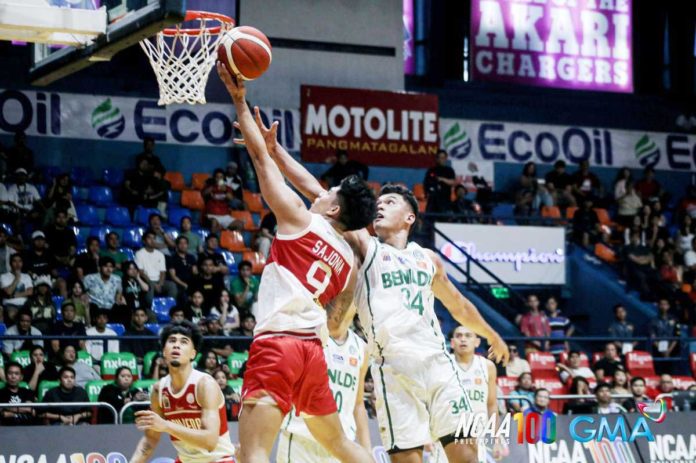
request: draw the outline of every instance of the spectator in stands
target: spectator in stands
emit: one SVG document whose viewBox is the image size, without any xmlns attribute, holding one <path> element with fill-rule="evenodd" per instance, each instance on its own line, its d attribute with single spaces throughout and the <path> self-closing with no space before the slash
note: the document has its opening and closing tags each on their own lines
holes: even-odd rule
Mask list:
<svg viewBox="0 0 696 463">
<path fill-rule="evenodd" d="M 198 275 L 198 270 L 195 257 L 189 253 L 189 245 L 188 238 L 184 236 L 177 236 L 175 251 L 167 259 L 167 267 L 169 279 L 176 285 L 177 292 L 176 297 L 179 304 L 185 303 L 187 297 L 189 285 L 193 282 L 195 276 Z"/>
<path fill-rule="evenodd" d="M 22 309 L 17 316 L 17 323 L 6 330 L 5 336 L 10 336 L 14 335 L 21 336 L 42 336 L 42 332 L 33 326 L 32 325 L 32 314 L 30 310 L 26 309 Z M 3 352 L 9 356 L 13 351 L 26 350 L 32 345 L 43 346 L 43 340 L 4 340 L 2 344 L 3 348 Z"/>
<path fill-rule="evenodd" d="M 193 278 L 188 288 L 189 294 L 199 291 L 203 295 L 204 301 L 203 300 L 204 315 L 207 317 L 210 313 L 211 309 L 218 303 L 222 290 L 225 289 L 224 281 L 213 273 L 215 269 L 213 259 L 204 255 L 199 261 L 200 271 L 198 275 Z"/>
<path fill-rule="evenodd" d="M 675 391 L 675 387 L 673 379 L 671 375 L 667 374 L 662 374 L 659 381 L 658 386 L 656 391 L 657 395 L 664 394 L 671 394 Z M 674 407 L 673 406 L 673 401 L 672 397 L 667 397 L 665 398 L 669 410 L 672 411 Z"/>
<path fill-rule="evenodd" d="M 428 169 L 423 182 L 427 197 L 426 211 L 433 213 L 444 213 L 450 211 L 452 188 L 457 184 L 456 175 L 453 169 L 447 165 L 448 155 L 445 150 L 440 150 L 437 154 L 436 165 Z"/>
<path fill-rule="evenodd" d="M 188 243 L 188 252 L 196 257 L 200 251 L 201 253 L 203 249 L 201 242 L 201 239 L 199 235 L 193 231 L 191 218 L 187 216 L 181 218 L 179 236 L 187 237 Z"/>
<path fill-rule="evenodd" d="M 88 396 L 85 390 L 81 387 L 75 384 L 75 370 L 68 366 L 64 366 L 59 370 L 60 385 L 47 391 L 43 401 L 44 403 L 52 403 L 89 402 Z M 60 406 L 62 407 L 52 408 L 43 415 L 47 422 L 51 424 L 76 425 L 81 424 L 88 424 L 91 417 L 91 410 L 89 407 L 73 406 Z"/>
<path fill-rule="evenodd" d="M 46 239 L 48 243 L 49 249 L 58 264 L 64 267 L 72 267 L 75 261 L 77 242 L 75 233 L 72 227 L 68 227 L 68 216 L 66 211 L 62 210 L 56 212 L 53 226 L 48 228 L 46 232 Z"/>
<path fill-rule="evenodd" d="M 265 258 L 267 259 L 269 254 L 271 245 L 277 231 L 277 221 L 274 212 L 268 212 L 263 218 L 260 224 L 260 229 L 256 238 L 256 244 L 258 252 Z"/>
<path fill-rule="evenodd" d="M 560 339 L 572 336 L 574 328 L 569 319 L 562 314 L 559 309 L 556 297 L 552 296 L 547 299 L 546 305 L 547 315 L 550 331 L 550 336 L 553 338 L 558 338 L 558 341 L 550 341 L 549 352 L 557 356 L 562 352 L 567 352 L 569 348 L 568 342 Z"/>
<path fill-rule="evenodd" d="M 154 183 L 154 179 L 150 162 L 146 158 L 142 158 L 137 161 L 137 168 L 126 173 L 122 191 L 122 195 L 121 202 L 128 207 L 132 214 L 136 207 L 142 204 L 147 200 L 145 192 L 152 188 L 152 184 Z"/>
<path fill-rule="evenodd" d="M 211 314 L 219 315 L 223 331 L 227 334 L 236 329 L 240 327 L 240 315 L 238 310 L 231 302 L 231 297 L 230 293 L 227 289 L 223 289 L 220 294 L 219 303 L 211 310 Z"/>
<path fill-rule="evenodd" d="M 634 337 L 634 324 L 627 321 L 627 312 L 624 306 L 620 304 L 615 304 L 614 309 L 615 321 L 608 327 L 608 333 L 618 340 L 614 342 L 619 350 L 623 353 L 630 352 L 637 343 L 634 341 L 626 341 L 622 342 L 620 339 Z"/>
<path fill-rule="evenodd" d="M 241 398 L 232 388 L 227 382 L 227 376 L 222 369 L 218 369 L 213 372 L 213 376 L 221 390 L 225 399 L 225 404 L 227 420 L 231 421 L 235 419 L 238 412 L 237 408 L 236 413 L 233 412 L 233 407 L 241 402 Z"/>
<path fill-rule="evenodd" d="M 33 152 L 26 144 L 26 134 L 22 131 L 16 131 L 14 137 L 14 145 L 7 150 L 7 170 L 10 172 L 14 172 L 18 169 L 23 169 L 28 172 L 34 171 L 34 156 Z"/>
<path fill-rule="evenodd" d="M 114 275 L 121 277 L 123 277 L 123 271 L 122 266 L 124 262 L 128 260 L 127 256 L 120 248 L 120 239 L 118 233 L 111 231 L 106 236 L 106 248 L 99 252 L 99 257 L 110 257 L 114 262 Z"/>
<path fill-rule="evenodd" d="M 152 177 L 144 193 L 144 199 L 141 205 L 148 208 L 156 208 L 166 217 L 168 194 L 171 188 L 170 183 L 164 178 L 165 170 L 160 168 L 155 167 L 152 171 Z"/>
<path fill-rule="evenodd" d="M 204 297 L 203 293 L 199 290 L 193 290 L 189 299 L 189 303 L 185 311 L 186 315 L 186 318 L 193 322 L 195 324 L 199 324 L 205 321 L 206 317 L 204 306 Z"/>
<path fill-rule="evenodd" d="M 73 185 L 69 173 L 64 172 L 57 175 L 51 182 L 51 184 L 46 193 L 44 201 L 47 208 L 53 207 L 59 200 L 67 198 L 69 194 L 72 200 L 72 189 Z"/>
<path fill-rule="evenodd" d="M 106 325 L 109 323 L 109 311 L 105 310 L 97 310 L 95 313 L 95 324 L 86 330 L 86 335 L 93 337 L 106 337 L 111 336 L 116 337 L 117 333 Z M 86 350 L 95 361 L 100 361 L 105 351 L 104 348 L 105 341 L 98 339 L 90 339 L 86 341 Z M 114 339 L 107 341 L 107 352 L 119 352 L 119 341 Z"/>
<path fill-rule="evenodd" d="M 205 246 L 202 252 L 198 256 L 198 266 L 200 271 L 203 258 L 208 257 L 213 260 L 213 265 L 212 272 L 220 281 L 224 286 L 224 278 L 229 274 L 229 270 L 222 255 L 218 252 L 219 246 L 219 240 L 217 236 L 212 233 L 205 238 Z"/>
<path fill-rule="evenodd" d="M 692 274 L 696 271 L 696 237 L 691 240 L 691 248 L 684 253 L 684 265 L 686 271 Z"/>
<path fill-rule="evenodd" d="M 84 284 L 77 279 L 73 284 L 68 296 L 63 303 L 71 303 L 75 308 L 76 314 L 75 321 L 82 323 L 86 326 L 91 326 L 92 322 L 89 309 L 90 303 L 90 299 L 84 288 Z"/>
<path fill-rule="evenodd" d="M 213 178 L 209 179 L 202 191 L 202 195 L 205 202 L 205 211 L 206 217 L 210 223 L 211 232 L 216 234 L 225 229 L 239 229 L 243 228 L 243 224 L 240 225 L 230 214 L 231 209 L 229 204 L 234 198 L 234 193 L 232 189 L 225 184 L 224 173 L 222 169 L 216 169 L 213 174 Z"/>
<path fill-rule="evenodd" d="M 624 408 L 613 401 L 611 395 L 611 386 L 607 383 L 599 383 L 596 387 L 594 392 L 596 397 L 597 405 L 595 413 L 600 414 L 606 414 L 621 413 L 626 411 Z"/>
<path fill-rule="evenodd" d="M 632 223 L 633 219 L 641 210 L 643 206 L 641 198 L 636 192 L 632 184 L 628 183 L 625 188 L 625 192 L 621 197 L 617 198 L 618 205 L 617 218 L 617 222 L 622 225 L 628 226 Z"/>
<path fill-rule="evenodd" d="M 518 378 L 518 383 L 515 389 L 510 394 L 510 396 L 526 398 L 528 400 L 509 399 L 509 405 L 514 412 L 521 412 L 529 408 L 532 404 L 534 400 L 534 388 L 531 373 L 523 373 Z"/>
<path fill-rule="evenodd" d="M 674 213 L 676 218 L 680 220 L 685 216 L 689 216 L 692 218 L 696 217 L 696 185 L 689 185 L 686 190 L 685 196 L 680 200 L 675 209 Z"/>
<path fill-rule="evenodd" d="M 672 251 L 663 251 L 661 254 L 661 262 L 659 272 L 660 280 L 671 293 L 675 293 L 681 289 L 681 285 L 683 281 L 683 272 L 681 266 L 675 265 L 674 260 L 674 256 Z"/>
<path fill-rule="evenodd" d="M 58 277 L 57 263 L 51 251 L 48 249 L 45 235 L 42 231 L 38 230 L 32 233 L 32 248 L 24 256 L 24 271 L 30 275 L 35 282 L 39 278 L 47 278 L 49 282 Z M 64 286 L 64 282 L 61 284 Z"/>
<path fill-rule="evenodd" d="M 598 360 L 594 365 L 594 370 L 598 381 L 607 381 L 607 378 L 614 377 L 617 371 L 623 371 L 624 367 L 619 356 L 615 343 L 611 342 L 606 344 L 603 357 Z"/>
<path fill-rule="evenodd" d="M 0 227 L 0 275 L 10 272 L 11 267 L 10 264 L 10 257 L 17 251 L 7 244 L 7 238 L 8 238 L 6 230 L 2 227 Z"/>
<path fill-rule="evenodd" d="M 644 202 L 647 202 L 653 200 L 658 200 L 663 196 L 664 192 L 662 187 L 655 177 L 654 167 L 645 167 L 643 173 L 643 177 L 635 183 L 635 187 L 636 191 Z"/>
<path fill-rule="evenodd" d="M 35 345 L 30 350 L 30 364 L 23 370 L 23 375 L 29 386 L 32 391 L 36 392 L 39 385 L 44 381 L 54 381 L 59 379 L 58 370 L 53 362 L 47 361 L 45 357 L 45 351 L 41 345 Z"/>
<path fill-rule="evenodd" d="M 511 377 L 519 377 L 523 373 L 531 373 L 531 369 L 529 363 L 525 359 L 520 357 L 519 352 L 517 346 L 509 344 L 508 346 L 510 354 L 510 359 L 508 363 L 505 368 L 505 375 Z"/>
<path fill-rule="evenodd" d="M 230 209 L 241 210 L 246 209 L 243 197 L 243 189 L 244 185 L 242 177 L 238 174 L 238 164 L 231 160 L 227 165 L 224 174 L 224 184 L 232 190 L 232 198 L 229 202 Z"/>
<path fill-rule="evenodd" d="M 640 234 L 636 232 L 632 232 L 630 238 L 630 244 L 623 249 L 627 283 L 638 290 L 642 298 L 646 300 L 654 299 L 654 289 L 658 282 L 657 272 L 654 268 L 654 257 L 650 249 L 640 242 Z"/>
<path fill-rule="evenodd" d="M 121 344 L 121 352 L 130 352 L 134 354 L 140 363 L 147 352 L 158 350 L 158 344 L 154 339 L 156 335 L 144 325 L 148 321 L 148 316 L 144 308 L 141 307 L 134 310 L 132 316 L 130 327 L 124 333 L 123 338 L 127 338 L 137 336 L 152 336 L 153 340 L 136 340 L 124 339 Z"/>
<path fill-rule="evenodd" d="M 549 407 L 550 403 L 550 391 L 545 388 L 539 388 L 534 391 L 533 400 L 533 405 L 527 410 L 542 414 L 547 411 L 550 411 Z"/>
<path fill-rule="evenodd" d="M 630 389 L 633 397 L 624 401 L 622 405 L 627 411 L 632 413 L 638 411 L 637 406 L 638 403 L 646 403 L 652 401 L 646 394 L 646 383 L 645 379 L 639 376 L 635 376 L 630 381 Z"/>
<path fill-rule="evenodd" d="M 210 351 L 221 357 L 226 358 L 233 352 L 232 347 L 229 341 L 225 339 L 205 339 L 203 344 L 202 351 Z M 222 325 L 218 316 L 212 314 L 207 317 L 207 324 L 208 336 L 225 336 Z"/>
<path fill-rule="evenodd" d="M 546 189 L 539 181 L 536 174 L 536 166 L 534 162 L 527 162 L 524 166 L 517 190 L 515 193 L 517 206 L 516 207 L 515 215 L 521 215 L 525 216 L 537 214 L 542 206 L 553 206 L 553 199 Z"/>
<path fill-rule="evenodd" d="M 169 313 L 170 321 L 171 323 L 175 323 L 180 322 L 186 319 L 186 314 L 184 308 L 180 306 L 174 306 L 170 308 Z"/>
<path fill-rule="evenodd" d="M 45 203 L 47 208 L 43 223 L 46 226 L 54 222 L 56 216 L 59 211 L 65 212 L 68 223 L 74 223 L 77 219 L 77 214 L 72 194 L 72 186 L 68 173 L 60 175 L 54 182 L 55 188 L 50 189 L 46 198 Z"/>
<path fill-rule="evenodd" d="M 336 163 L 331 166 L 327 171 L 322 174 L 320 178 L 327 183 L 330 188 L 340 185 L 342 180 L 352 175 L 358 175 L 362 180 L 367 180 L 369 175 L 369 168 L 365 165 L 357 161 L 349 159 L 349 153 L 345 150 L 340 149 L 336 151 Z"/>
<path fill-rule="evenodd" d="M 461 223 L 469 223 L 474 221 L 469 218 L 480 214 L 477 211 L 477 206 L 479 212 L 481 207 L 477 205 L 474 202 L 467 198 L 468 191 L 464 185 L 460 184 L 454 187 L 455 197 L 451 204 L 451 210 L 457 217 L 457 221 Z"/>
<path fill-rule="evenodd" d="M 137 388 L 133 387 L 133 374 L 129 367 L 122 366 L 116 369 L 114 383 L 104 385 L 99 394 L 98 401 L 108 403 L 114 407 L 118 414 L 125 404 L 134 401 L 145 401 L 148 397 L 147 393 Z M 109 409 L 101 408 L 98 415 L 98 423 L 105 424 L 113 423 L 113 414 Z M 133 423 L 135 410 L 131 407 L 124 415 L 122 423 Z"/>
<path fill-rule="evenodd" d="M 559 160 L 554 163 L 554 169 L 545 175 L 545 180 L 547 188 L 554 188 L 556 192 L 556 203 L 559 208 L 576 207 L 576 200 L 572 193 L 573 179 L 566 171 L 566 164 L 564 160 Z"/>
<path fill-rule="evenodd" d="M 155 170 L 157 169 L 161 170 L 165 170 L 163 165 L 159 157 L 155 155 L 154 150 L 155 146 L 155 142 L 154 138 L 150 137 L 145 137 L 143 140 L 143 151 L 136 156 L 136 165 L 140 165 L 142 161 L 146 161 L 149 165 L 151 169 Z"/>
<path fill-rule="evenodd" d="M 671 305 L 669 300 L 662 298 L 658 302 L 658 315 L 649 322 L 649 330 L 652 347 L 652 353 L 654 357 L 675 357 L 679 355 L 679 344 L 677 340 L 664 339 L 671 337 L 677 337 L 681 334 L 676 320 L 670 313 Z M 655 362 L 655 369 L 657 373 L 667 373 L 671 371 L 671 365 L 666 362 Z"/>
<path fill-rule="evenodd" d="M 260 282 L 259 278 L 252 274 L 252 264 L 248 261 L 241 261 L 238 267 L 239 271 L 238 276 L 233 279 L 230 284 L 231 292 L 234 298 L 234 303 L 242 312 L 255 313 L 255 308 L 258 298 L 258 293 Z"/>
<path fill-rule="evenodd" d="M 619 199 L 626 195 L 628 186 L 634 184 L 631 171 L 626 166 L 618 171 L 613 185 L 614 189 L 613 198 L 615 201 L 619 201 Z"/>
<path fill-rule="evenodd" d="M 617 369 L 614 374 L 611 383 L 611 394 L 630 394 L 629 383 L 627 373 L 621 369 Z"/>
<path fill-rule="evenodd" d="M 590 172 L 590 168 L 589 161 L 583 160 L 580 164 L 577 172 L 572 176 L 573 182 L 573 192 L 579 205 L 581 204 L 588 198 L 593 199 L 602 197 L 602 186 L 598 178 L 594 173 Z"/>
<path fill-rule="evenodd" d="M 86 275 L 95 274 L 99 271 L 99 267 L 101 248 L 99 238 L 95 236 L 89 236 L 86 241 L 86 252 L 78 254 L 75 260 L 75 272 L 78 279 L 83 281 Z"/>
<path fill-rule="evenodd" d="M 204 350 L 202 354 L 201 361 L 199 364 L 199 371 L 210 374 L 212 376 L 215 371 L 221 367 L 217 355 L 213 352 Z"/>
<path fill-rule="evenodd" d="M 153 248 L 160 251 L 166 256 L 170 255 L 169 249 L 175 247 L 174 239 L 171 234 L 166 232 L 163 227 L 160 215 L 156 214 L 150 214 L 148 221 L 149 229 L 153 231 L 155 235 Z"/>
<path fill-rule="evenodd" d="M 135 262 L 140 271 L 141 275 L 149 287 L 144 306 L 150 308 L 153 300 L 155 296 L 171 297 L 175 297 L 176 293 L 176 287 L 173 282 L 165 280 L 166 274 L 166 260 L 164 254 L 154 247 L 156 234 L 152 230 L 148 230 L 144 233 L 143 240 L 144 247 L 136 252 L 135 257 Z"/>
<path fill-rule="evenodd" d="M 0 391 L 0 404 L 20 404 L 33 403 L 35 400 L 35 394 L 29 389 L 18 385 L 24 380 L 20 363 L 14 362 L 10 362 L 5 365 L 5 375 L 7 383 Z M 34 409 L 30 407 L 18 407 L 14 408 L 2 408 L 0 424 L 3 426 L 34 425 Z"/>
<path fill-rule="evenodd" d="M 164 377 L 169 374 L 168 367 L 165 361 L 162 356 L 158 353 L 153 360 L 150 368 L 149 377 L 151 379 L 158 380 Z"/>
<path fill-rule="evenodd" d="M 597 241 L 601 233 L 601 226 L 597 214 L 593 209 L 593 200 L 591 196 L 581 197 L 581 207 L 576 210 L 573 216 L 572 225 L 574 240 L 586 248 Z"/>
<path fill-rule="evenodd" d="M 33 319 L 33 325 L 43 333 L 49 334 L 56 319 L 56 308 L 54 307 L 50 288 L 50 279 L 44 276 L 35 281 L 34 293 L 26 302 L 24 308 L 31 311 Z"/>
<path fill-rule="evenodd" d="M 560 378 L 563 383 L 567 383 L 570 378 L 581 377 L 594 379 L 595 375 L 590 368 L 581 365 L 581 354 L 577 351 L 570 351 L 568 358 L 568 366 L 562 363 L 558 363 L 557 366 Z"/>
<path fill-rule="evenodd" d="M 519 322 L 520 326 L 520 331 L 527 337 L 546 337 L 550 336 L 550 327 L 548 319 L 545 314 L 539 310 L 539 300 L 536 294 L 531 294 L 527 296 L 527 305 L 529 310 L 526 314 L 522 316 Z M 526 353 L 542 350 L 548 350 L 548 341 L 533 340 L 526 343 L 525 349 Z"/>
<path fill-rule="evenodd" d="M 3 313 L 3 318 L 8 325 L 15 320 L 17 312 L 27 301 L 27 299 L 33 295 L 33 283 L 31 277 L 27 273 L 23 273 L 23 257 L 19 254 L 13 254 L 10 258 L 10 270 L 0 276 L 0 287 L 2 290 L 4 312 Z"/>
<path fill-rule="evenodd" d="M 97 372 L 90 366 L 86 363 L 78 360 L 76 348 L 72 345 L 66 345 L 61 351 L 60 356 L 62 365 L 70 367 L 75 370 L 75 382 L 78 386 L 83 387 L 90 381 L 100 380 L 101 378 Z"/>
<path fill-rule="evenodd" d="M 84 279 L 84 285 L 89 296 L 91 304 L 102 310 L 112 310 L 117 303 L 120 304 L 124 303 L 122 292 L 122 282 L 121 278 L 113 274 L 115 265 L 113 260 L 109 257 L 102 257 L 99 261 L 99 272 L 86 275 Z"/>
<path fill-rule="evenodd" d="M 86 330 L 83 324 L 75 321 L 76 314 L 74 305 L 69 302 L 62 305 L 62 320 L 56 321 L 50 332 L 53 336 L 82 336 L 86 335 Z M 63 339 L 59 340 L 51 340 L 51 348 L 52 354 L 58 352 L 68 346 L 83 350 L 85 349 L 86 343 L 84 339 Z"/>
<path fill-rule="evenodd" d="M 7 190 L 8 198 L 9 203 L 19 211 L 20 218 L 32 222 L 37 222 L 42 218 L 43 208 L 40 195 L 36 187 L 32 184 L 28 182 L 28 174 L 25 168 L 20 168 L 15 171 L 15 184 L 11 185 Z"/>
<path fill-rule="evenodd" d="M 256 325 L 256 317 L 252 314 L 248 313 L 242 317 L 242 322 L 240 328 L 229 334 L 232 336 L 242 336 L 249 337 L 249 339 L 244 339 L 234 340 L 232 345 L 234 352 L 245 352 L 249 350 L 251 343 L 251 339 L 254 334 L 254 329 Z"/>
<path fill-rule="evenodd" d="M 146 304 L 147 296 L 150 285 L 142 275 L 134 261 L 127 261 L 123 263 L 124 275 L 122 289 L 128 314 L 127 320 L 118 321 L 127 325 L 130 321 L 130 316 L 135 309 L 141 307 L 145 308 L 148 313 L 148 317 L 150 321 L 154 322 L 154 315 L 150 313 L 151 309 Z"/>
<path fill-rule="evenodd" d="M 588 414 L 593 412 L 594 406 L 593 402 L 592 402 L 586 398 L 575 398 L 570 400 L 563 406 L 563 414 Z M 569 394 L 576 395 L 590 395 L 591 393 L 588 381 L 584 377 L 578 376 L 572 380 L 569 390 Z"/>
</svg>

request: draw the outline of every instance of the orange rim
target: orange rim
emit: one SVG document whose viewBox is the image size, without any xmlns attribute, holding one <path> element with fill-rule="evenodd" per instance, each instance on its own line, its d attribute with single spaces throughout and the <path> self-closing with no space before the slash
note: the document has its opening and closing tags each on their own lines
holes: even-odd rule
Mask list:
<svg viewBox="0 0 696 463">
<path fill-rule="evenodd" d="M 201 20 L 216 20 L 223 24 L 235 25 L 235 21 L 231 18 L 225 15 L 219 13 L 191 10 L 193 11 L 187 11 L 184 21 Z M 218 34 L 222 31 L 222 26 L 216 26 L 214 27 L 188 28 L 165 28 L 161 33 L 166 36 L 174 36 L 184 34 L 193 36 L 201 34 L 203 30 L 207 30 L 212 34 Z"/>
</svg>

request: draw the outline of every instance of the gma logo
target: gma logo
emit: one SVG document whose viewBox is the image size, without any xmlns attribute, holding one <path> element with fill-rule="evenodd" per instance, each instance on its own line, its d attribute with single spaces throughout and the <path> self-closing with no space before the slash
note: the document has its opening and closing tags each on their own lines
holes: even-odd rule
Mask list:
<svg viewBox="0 0 696 463">
<path fill-rule="evenodd" d="M 638 417 L 633 427 L 627 425 L 625 418 L 620 415 L 616 417 L 613 427 L 607 418 L 603 416 L 598 418 L 598 423 L 596 418 L 592 416 L 579 416 L 573 419 L 569 426 L 569 431 L 572 438 L 576 441 L 580 442 L 601 441 L 605 439 L 611 442 L 618 440 L 626 442 L 632 443 L 638 438 L 645 437 L 649 442 L 653 442 L 655 439 L 644 416 Z M 626 431 L 630 428 L 630 433 Z"/>
</svg>

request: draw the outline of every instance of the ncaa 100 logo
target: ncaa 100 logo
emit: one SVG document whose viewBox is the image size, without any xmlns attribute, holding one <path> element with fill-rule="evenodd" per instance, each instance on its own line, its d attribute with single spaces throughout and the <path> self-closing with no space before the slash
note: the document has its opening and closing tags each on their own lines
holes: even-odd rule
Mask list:
<svg viewBox="0 0 696 463">
<path fill-rule="evenodd" d="M 459 443 L 468 443 L 469 439 L 486 444 L 504 441 L 509 444 L 511 423 L 514 419 L 517 426 L 517 433 L 516 440 L 518 444 L 543 442 L 548 444 L 556 442 L 556 415 L 551 411 L 547 410 L 541 414 L 531 411 L 505 414 L 500 421 L 500 425 L 498 427 L 498 416 L 494 415 L 489 416 L 485 413 L 462 413 L 455 434 L 455 440 Z"/>
</svg>

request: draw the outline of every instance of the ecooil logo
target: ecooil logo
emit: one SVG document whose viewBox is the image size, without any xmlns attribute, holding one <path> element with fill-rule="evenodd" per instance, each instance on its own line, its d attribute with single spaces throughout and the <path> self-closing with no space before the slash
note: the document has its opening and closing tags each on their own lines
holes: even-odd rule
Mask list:
<svg viewBox="0 0 696 463">
<path fill-rule="evenodd" d="M 464 159 L 470 154 L 472 143 L 466 131 L 462 129 L 458 122 L 448 129 L 443 138 L 443 144 L 445 149 L 449 155 L 456 159 Z"/>
<path fill-rule="evenodd" d="M 92 113 L 91 121 L 92 127 L 96 130 L 98 135 L 103 138 L 112 139 L 118 137 L 125 130 L 125 119 L 119 108 L 113 106 L 110 98 L 108 98 L 98 105 Z"/>
<path fill-rule="evenodd" d="M 636 144 L 634 150 L 635 156 L 642 167 L 653 167 L 659 162 L 660 156 L 660 150 L 654 141 L 645 133 Z"/>
</svg>

